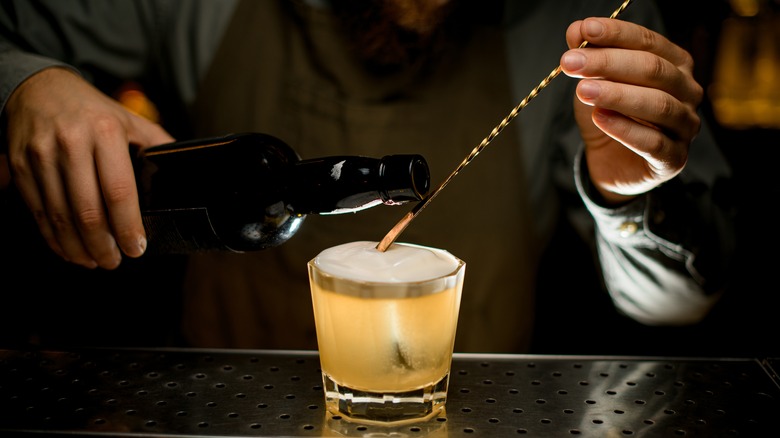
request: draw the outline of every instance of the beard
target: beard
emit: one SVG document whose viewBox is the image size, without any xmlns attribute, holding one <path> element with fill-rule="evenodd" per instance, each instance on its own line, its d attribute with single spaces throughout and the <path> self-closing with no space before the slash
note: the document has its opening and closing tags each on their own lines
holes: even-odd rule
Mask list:
<svg viewBox="0 0 780 438">
<path fill-rule="evenodd" d="M 484 17 L 485 6 L 489 4 L 496 5 L 498 1 L 474 0 L 331 0 L 332 8 L 343 27 L 346 39 L 350 42 L 352 50 L 368 71 L 377 74 L 390 74 L 407 68 L 423 66 L 433 62 L 450 47 L 466 41 L 474 23 L 480 21 L 479 17 Z"/>
</svg>

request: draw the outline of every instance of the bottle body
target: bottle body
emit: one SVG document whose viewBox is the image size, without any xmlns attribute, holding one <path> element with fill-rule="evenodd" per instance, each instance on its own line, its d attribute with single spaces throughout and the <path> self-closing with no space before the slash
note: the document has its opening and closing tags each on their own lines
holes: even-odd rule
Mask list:
<svg viewBox="0 0 780 438">
<path fill-rule="evenodd" d="M 421 199 L 428 189 L 429 180 L 427 164 L 421 156 L 388 156 L 381 159 L 347 156 L 303 160 L 285 143 L 274 137 L 258 133 L 246 133 L 172 143 L 146 149 L 136 157 L 135 168 L 141 209 L 149 245 L 146 253 L 188 253 L 209 250 L 224 250 L 238 252 L 260 250 L 280 245 L 292 237 L 302 224 L 307 214 L 331 214 L 355 211 L 381 204 L 399 204 Z M 409 168 L 404 176 L 404 164 Z"/>
</svg>

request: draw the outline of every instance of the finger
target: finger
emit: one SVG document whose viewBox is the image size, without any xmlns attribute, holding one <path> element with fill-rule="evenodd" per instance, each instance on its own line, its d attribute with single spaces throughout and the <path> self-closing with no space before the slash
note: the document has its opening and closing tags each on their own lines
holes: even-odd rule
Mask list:
<svg viewBox="0 0 780 438">
<path fill-rule="evenodd" d="M 571 24 L 567 30 L 566 37 L 570 48 L 576 47 L 583 41 L 588 41 L 589 46 L 621 48 L 630 50 L 650 52 L 668 61 L 678 67 L 692 71 L 693 65 L 693 60 L 689 53 L 660 34 L 637 24 L 622 20 L 599 17 L 592 17 Z"/>
<path fill-rule="evenodd" d="M 600 78 L 618 82 L 663 90 L 676 98 L 693 106 L 698 106 L 703 98 L 703 91 L 701 87 L 691 76 L 684 73 L 675 66 L 664 59 L 647 52 L 625 50 L 621 49 L 593 49 L 586 48 L 569 50 L 561 57 L 561 65 L 564 72 L 569 76 L 581 78 Z"/>
<path fill-rule="evenodd" d="M 103 181 L 103 196 L 106 201 L 109 213 L 109 218 L 118 243 L 126 255 L 133 257 L 139 257 L 145 252 L 147 244 L 146 236 L 142 220 L 135 176 L 132 164 L 133 156 L 130 152 L 130 147 L 144 149 L 151 146 L 172 142 L 174 138 L 158 124 L 136 115 L 128 112 L 126 121 L 127 125 L 126 135 L 128 139 L 101 150 L 97 157 L 98 170 Z"/>
<path fill-rule="evenodd" d="M 14 184 L 35 220 L 41 234 L 48 246 L 60 257 L 67 260 L 65 254 L 56 237 L 47 217 L 42 198 L 40 195 L 39 188 L 34 176 L 24 160 L 9 160 L 9 164 L 12 170 Z"/>
<path fill-rule="evenodd" d="M 121 262 L 121 255 L 110 229 L 100 188 L 100 183 L 92 156 L 92 148 L 80 148 L 81 154 L 67 157 L 60 170 L 64 178 L 76 228 L 87 251 L 100 267 L 107 269 L 115 269 Z M 79 140 L 86 143 L 91 140 Z"/>
<path fill-rule="evenodd" d="M 98 139 L 103 146 L 96 151 L 95 159 L 102 190 L 101 196 L 105 203 L 111 228 L 114 232 L 117 243 L 124 253 L 131 257 L 140 257 L 146 249 L 146 236 L 143 226 L 131 156 L 129 150 L 129 144 L 126 139 L 113 136 L 106 136 L 102 139 Z"/>
<path fill-rule="evenodd" d="M 8 162 L 11 178 L 22 199 L 31 213 L 44 240 L 54 253 L 65 260 L 69 260 L 58 240 L 54 230 L 49 221 L 37 176 L 28 158 L 32 154 L 27 151 L 36 149 L 37 144 L 47 145 L 47 143 L 38 141 L 31 137 L 23 127 L 12 126 L 9 121 L 8 138 Z M 39 153 L 38 156 L 46 156 L 48 153 Z"/>
<path fill-rule="evenodd" d="M 696 106 L 700 103 L 704 93 L 701 87 L 692 77 L 693 60 L 689 53 L 660 34 L 633 23 L 614 19 L 602 18 L 590 18 L 570 24 L 567 30 L 567 41 L 570 47 L 576 47 L 585 39 L 590 43 L 588 49 L 568 51 L 561 60 L 564 73 L 574 77 L 600 77 L 622 82 L 661 88 L 683 101 Z M 592 50 L 594 47 L 613 48 L 609 51 Z"/>
<path fill-rule="evenodd" d="M 98 267 L 97 262 L 90 255 L 81 240 L 81 236 L 73 220 L 73 213 L 68 202 L 68 194 L 61 177 L 59 167 L 52 158 L 53 154 L 48 152 L 51 148 L 28 148 L 27 159 L 34 170 L 33 174 L 39 190 L 46 218 L 53 234 L 61 249 L 63 258 L 69 261 L 90 268 Z"/>
<path fill-rule="evenodd" d="M 648 169 L 659 178 L 663 180 L 670 179 L 682 170 L 687 160 L 687 148 L 679 142 L 674 142 L 662 132 L 657 129 L 613 111 L 596 109 L 592 116 L 593 123 L 606 134 L 645 159 L 648 164 Z"/>
<path fill-rule="evenodd" d="M 131 128 L 128 133 L 130 143 L 144 149 L 148 147 L 169 143 L 176 140 L 158 124 L 149 121 L 143 118 L 130 114 L 131 118 Z"/>
<path fill-rule="evenodd" d="M 581 80 L 576 91 L 578 99 L 585 104 L 604 109 L 608 109 L 659 128 L 674 139 L 689 141 L 698 133 L 700 126 L 700 118 L 693 107 L 683 104 L 672 96 L 662 91 L 649 88 L 611 82 L 603 80 Z"/>
</svg>

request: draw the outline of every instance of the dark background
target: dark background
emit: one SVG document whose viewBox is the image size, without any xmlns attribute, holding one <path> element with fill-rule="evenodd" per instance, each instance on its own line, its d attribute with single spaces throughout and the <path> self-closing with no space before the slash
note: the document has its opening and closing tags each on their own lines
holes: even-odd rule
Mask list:
<svg viewBox="0 0 780 438">
<path fill-rule="evenodd" d="M 732 288 L 704 323 L 690 328 L 646 328 L 617 314 L 607 296 L 597 288 L 592 266 L 582 261 L 592 259 L 587 249 L 570 245 L 576 238 L 571 230 L 564 230 L 548 260 L 547 282 L 538 302 L 534 353 L 567 354 L 600 354 L 780 357 L 777 295 L 780 289 L 775 273 L 779 261 L 780 235 L 773 226 L 780 193 L 777 165 L 780 154 L 780 127 L 735 127 L 722 124 L 715 116 L 709 94 L 701 107 L 735 173 L 735 206 L 738 212 L 738 261 Z M 20 200 L 0 195 L 0 271 L 5 273 L 0 280 L 0 349 L 33 344 L 65 346 L 76 344 L 99 346 L 148 346 L 181 345 L 177 333 L 180 305 L 179 282 L 184 260 L 178 256 L 125 261 L 117 271 L 89 271 L 60 262 L 46 247 L 28 216 L 11 213 L 18 210 Z M 725 20 L 736 18 L 728 0 L 658 0 L 667 23 L 670 38 L 691 52 L 696 62 L 695 76 L 707 90 L 711 86 Z M 764 0 L 764 14 L 778 14 L 778 0 Z M 564 265 L 567 275 L 561 276 L 554 269 Z M 46 305 L 42 305 L 40 293 L 46 291 Z"/>
</svg>

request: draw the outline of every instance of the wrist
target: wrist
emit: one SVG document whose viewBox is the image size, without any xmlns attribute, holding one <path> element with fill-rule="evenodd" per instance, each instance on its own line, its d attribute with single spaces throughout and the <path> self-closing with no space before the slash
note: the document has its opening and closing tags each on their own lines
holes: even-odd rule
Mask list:
<svg viewBox="0 0 780 438">
<path fill-rule="evenodd" d="M 586 161 L 585 155 L 581 149 L 575 161 L 575 174 L 576 184 L 581 195 L 588 202 L 602 208 L 609 209 L 615 209 L 627 204 L 638 197 L 635 195 L 624 195 L 613 192 L 600 187 L 593 183 Z"/>
<path fill-rule="evenodd" d="M 637 195 L 624 195 L 616 193 L 597 187 L 589 177 L 586 177 L 585 185 L 588 186 L 586 189 L 592 201 L 601 206 L 607 208 L 616 208 L 626 204 L 637 198 Z"/>
</svg>

